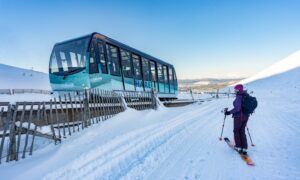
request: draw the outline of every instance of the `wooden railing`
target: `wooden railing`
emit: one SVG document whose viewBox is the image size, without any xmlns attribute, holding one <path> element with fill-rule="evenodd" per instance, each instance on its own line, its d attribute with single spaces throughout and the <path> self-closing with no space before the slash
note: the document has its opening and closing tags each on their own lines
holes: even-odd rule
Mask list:
<svg viewBox="0 0 300 180">
<path fill-rule="evenodd" d="M 33 89 L 0 89 L 0 94 L 5 94 L 9 95 L 16 94 L 34 93 L 35 94 L 51 94 L 52 92 L 47 90 Z"/>
<path fill-rule="evenodd" d="M 153 92 L 121 92 L 105 91 L 97 89 L 93 89 L 75 93 L 66 93 L 50 100 L 51 101 L 37 102 L 17 102 L 13 104 L 6 102 L 0 102 L 0 164 L 5 158 L 6 162 L 13 161 L 17 161 L 21 158 L 25 158 L 27 154 L 32 155 L 35 144 L 36 137 L 51 139 L 56 143 L 61 142 L 63 138 L 70 136 L 74 133 L 85 129 L 93 125 L 106 120 L 123 111 L 128 107 L 138 110 L 151 109 L 156 109 L 157 103 Z M 40 130 L 45 128 L 49 131 Z"/>
</svg>

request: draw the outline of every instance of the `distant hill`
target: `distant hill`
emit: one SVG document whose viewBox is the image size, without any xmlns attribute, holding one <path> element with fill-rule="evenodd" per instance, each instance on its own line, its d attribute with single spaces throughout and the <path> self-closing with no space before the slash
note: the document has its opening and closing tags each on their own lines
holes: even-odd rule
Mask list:
<svg viewBox="0 0 300 180">
<path fill-rule="evenodd" d="M 300 87 L 300 83 L 299 79 L 300 75 L 300 50 L 299 50 L 280 61 L 276 63 L 255 75 L 249 78 L 245 79 L 240 82 L 246 86 L 246 89 L 256 91 L 255 93 L 263 97 L 268 96 L 272 96 L 276 95 L 277 97 L 286 99 L 290 99 L 291 102 L 295 101 L 295 99 L 299 99 Z"/>
<path fill-rule="evenodd" d="M 179 88 L 181 91 L 185 91 L 190 89 L 198 91 L 207 91 L 219 89 L 223 88 L 229 85 L 233 84 L 242 80 L 241 78 L 235 79 L 226 79 L 208 78 L 204 78 L 200 79 L 188 79 L 178 80 Z"/>
<path fill-rule="evenodd" d="M 49 78 L 48 74 L 32 70 L 20 68 L 3 64 L 0 64 L 0 89 L 34 89 L 51 90 L 50 84 L 49 82 Z"/>
</svg>

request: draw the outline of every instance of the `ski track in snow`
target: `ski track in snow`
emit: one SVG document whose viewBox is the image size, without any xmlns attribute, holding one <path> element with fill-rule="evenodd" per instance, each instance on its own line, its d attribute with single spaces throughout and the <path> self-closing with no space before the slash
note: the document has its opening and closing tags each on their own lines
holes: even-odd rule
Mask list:
<svg viewBox="0 0 300 180">
<path fill-rule="evenodd" d="M 10 174 L 9 179 L 117 179 L 168 179 L 252 179 L 297 179 L 300 175 L 300 169 L 298 163 L 300 159 L 299 153 L 300 149 L 299 142 L 294 140 L 299 134 L 300 124 L 298 120 L 300 117 L 297 113 L 297 108 L 290 106 L 278 106 L 283 100 L 273 100 L 271 104 L 267 101 L 260 101 L 259 107 L 248 123 L 251 134 L 256 146 L 251 148 L 249 139 L 249 153 L 256 165 L 255 167 L 247 166 L 236 153 L 229 148 L 224 141 L 218 141 L 224 116 L 220 111 L 223 107 L 231 107 L 232 99 L 220 99 L 198 105 L 196 104 L 185 107 L 168 109 L 163 107 L 157 111 L 135 111 L 124 113 L 73 135 L 57 146 L 50 145 L 43 150 L 36 152 L 34 156 L 11 165 L 0 166 L 0 174 L 15 165 L 16 169 L 20 170 L 20 174 Z M 224 130 L 224 135 L 232 139 L 233 135 L 232 130 L 233 123 L 231 117 L 227 117 Z M 137 117 L 129 127 L 121 127 L 137 116 L 143 116 L 142 120 Z M 295 114 L 295 117 L 289 115 L 289 113 Z M 122 118 L 125 114 L 126 118 Z"/>
<path fill-rule="evenodd" d="M 68 175 L 74 176 L 79 179 L 83 177 L 88 178 L 103 177 L 101 178 L 107 177 L 107 179 L 116 179 L 120 177 L 141 161 L 154 150 L 179 133 L 183 130 L 190 120 L 199 116 L 192 111 L 180 115 L 165 123 L 161 123 L 147 128 L 138 130 L 127 134 L 122 137 L 119 137 L 112 141 L 113 145 L 107 144 L 98 148 L 87 155 L 91 154 L 91 157 L 87 156 L 82 157 L 77 161 L 71 162 L 58 171 L 55 172 L 46 176 L 45 179 L 57 179 L 58 177 L 62 179 L 69 179 Z M 181 120 L 187 116 L 186 120 Z M 88 162 L 85 160 L 91 160 Z M 85 165 L 89 163 L 88 166 Z"/>
<path fill-rule="evenodd" d="M 248 166 L 241 160 L 240 156 L 226 145 L 224 141 L 218 141 L 224 116 L 219 111 L 225 107 L 232 107 L 232 99 L 219 99 L 199 105 L 195 104 L 178 108 L 167 108 L 161 107 L 156 111 L 151 110 L 137 111 L 130 109 L 110 119 L 83 130 L 63 140 L 61 144 L 55 146 L 48 140 L 37 139 L 38 146 L 33 156 L 16 162 L 4 163 L 0 165 L 1 179 L 121 179 L 125 180 L 130 179 L 159 179 L 166 180 L 181 179 L 186 180 L 195 179 L 266 180 L 288 179 L 295 180 L 300 179 L 300 144 L 299 140 L 300 130 L 299 96 L 300 92 L 299 78 L 300 74 L 300 51 L 297 52 L 258 74 L 239 83 L 251 82 L 246 84 L 246 89 L 254 90 L 259 103 L 258 107 L 254 115 L 249 118 L 248 126 L 253 140 L 256 146 L 252 148 L 248 134 L 249 154 L 257 166 L 253 167 Z M 49 89 L 49 84 L 46 76 L 40 73 L 11 67 L 0 64 L 0 68 L 4 78 L 0 79 L 3 88 L 35 88 Z M 50 96 L 26 95 L 2 95 L 1 98 L 10 102 L 19 101 L 21 97 L 27 99 L 49 99 Z M 233 123 L 231 117 L 227 117 L 223 134 L 233 140 Z M 180 94 L 181 97 L 190 98 L 190 94 Z"/>
<path fill-rule="evenodd" d="M 219 110 L 231 103 L 232 99 L 229 100 L 223 99 L 201 105 L 202 106 L 193 105 L 191 109 L 181 114 L 166 121 L 161 122 L 127 133 L 99 146 L 66 164 L 62 167 L 46 175 L 44 179 L 125 179 L 225 179 L 240 179 L 242 174 L 243 179 L 294 179 L 300 175 L 297 163 L 291 164 L 289 154 L 285 152 L 290 143 L 295 143 L 288 139 L 299 134 L 298 127 L 296 121 L 286 121 L 288 115 L 284 113 L 273 114 L 277 107 L 275 102 L 274 107 L 265 112 L 258 111 L 254 116 L 250 118 L 249 124 L 252 137 L 257 146 L 252 148 L 249 140 L 250 155 L 256 164 L 256 167 L 250 167 L 245 164 L 236 153 L 227 147 L 224 141 L 218 141 L 223 116 Z M 225 127 L 224 135 L 232 139 L 232 119 L 227 117 Z M 287 123 L 270 123 L 273 118 Z M 260 109 L 268 109 L 263 106 L 271 106 L 267 103 L 260 104 Z M 290 153 L 299 152 L 300 148 L 292 150 Z M 299 156 L 295 155 L 295 162 L 299 161 Z M 283 172 L 283 168 L 288 169 Z M 256 134 L 260 134 L 259 138 Z"/>
</svg>

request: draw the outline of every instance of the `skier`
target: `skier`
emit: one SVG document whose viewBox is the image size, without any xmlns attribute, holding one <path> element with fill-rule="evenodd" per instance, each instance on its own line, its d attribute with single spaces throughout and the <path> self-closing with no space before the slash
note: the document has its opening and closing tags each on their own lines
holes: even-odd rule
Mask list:
<svg viewBox="0 0 300 180">
<path fill-rule="evenodd" d="M 248 147 L 247 140 L 245 132 L 245 127 L 246 127 L 249 116 L 249 114 L 247 114 L 243 113 L 242 108 L 242 104 L 243 96 L 248 95 L 248 94 L 244 89 L 242 84 L 239 84 L 234 87 L 234 88 L 236 95 L 236 97 L 233 103 L 234 108 L 229 111 L 226 110 L 224 113 L 226 116 L 232 114 L 232 116 L 234 120 L 234 126 L 233 133 L 234 131 L 235 148 L 240 154 L 247 155 L 247 149 Z"/>
</svg>

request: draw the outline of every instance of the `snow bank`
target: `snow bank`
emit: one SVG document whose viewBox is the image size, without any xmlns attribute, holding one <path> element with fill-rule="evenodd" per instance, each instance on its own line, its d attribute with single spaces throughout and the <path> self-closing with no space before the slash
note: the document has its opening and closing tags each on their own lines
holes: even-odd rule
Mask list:
<svg viewBox="0 0 300 180">
<path fill-rule="evenodd" d="M 19 68 L 2 64 L 0 64 L 0 89 L 36 89 L 51 90 L 51 87 L 50 87 L 48 74 L 31 70 Z"/>
<path fill-rule="evenodd" d="M 298 51 L 292 54 L 280 61 L 265 69 L 259 73 L 251 77 L 241 81 L 240 83 L 245 84 L 257 80 L 280 74 L 296 68 L 299 68 L 300 66 L 300 50 L 298 50 Z"/>
<path fill-rule="evenodd" d="M 282 72 L 270 70 L 273 74 L 268 73 L 252 79 L 247 85 L 254 93 L 258 100 L 258 107 L 256 111 L 250 118 L 248 125 L 255 147 L 249 147 L 249 154 L 257 166 L 251 168 L 244 163 L 236 153 L 229 148 L 224 142 L 218 140 L 222 125 L 224 116 L 220 111 L 225 107 L 232 107 L 233 98 L 221 98 L 199 104 L 193 104 L 185 107 L 171 108 L 160 107 L 157 111 L 152 110 L 138 111 L 129 108 L 124 112 L 119 114 L 113 118 L 90 127 L 65 139 L 59 145 L 49 144 L 35 151 L 32 157 L 16 162 L 0 164 L 0 175 L 5 179 L 234 179 L 250 179 L 299 179 L 300 175 L 300 143 L 299 139 L 300 133 L 300 117 L 299 108 L 300 104 L 299 87 L 300 69 L 296 62 L 295 64 Z M 224 130 L 224 135 L 232 139 L 232 131 L 233 127 L 232 118 L 227 117 Z"/>
</svg>

